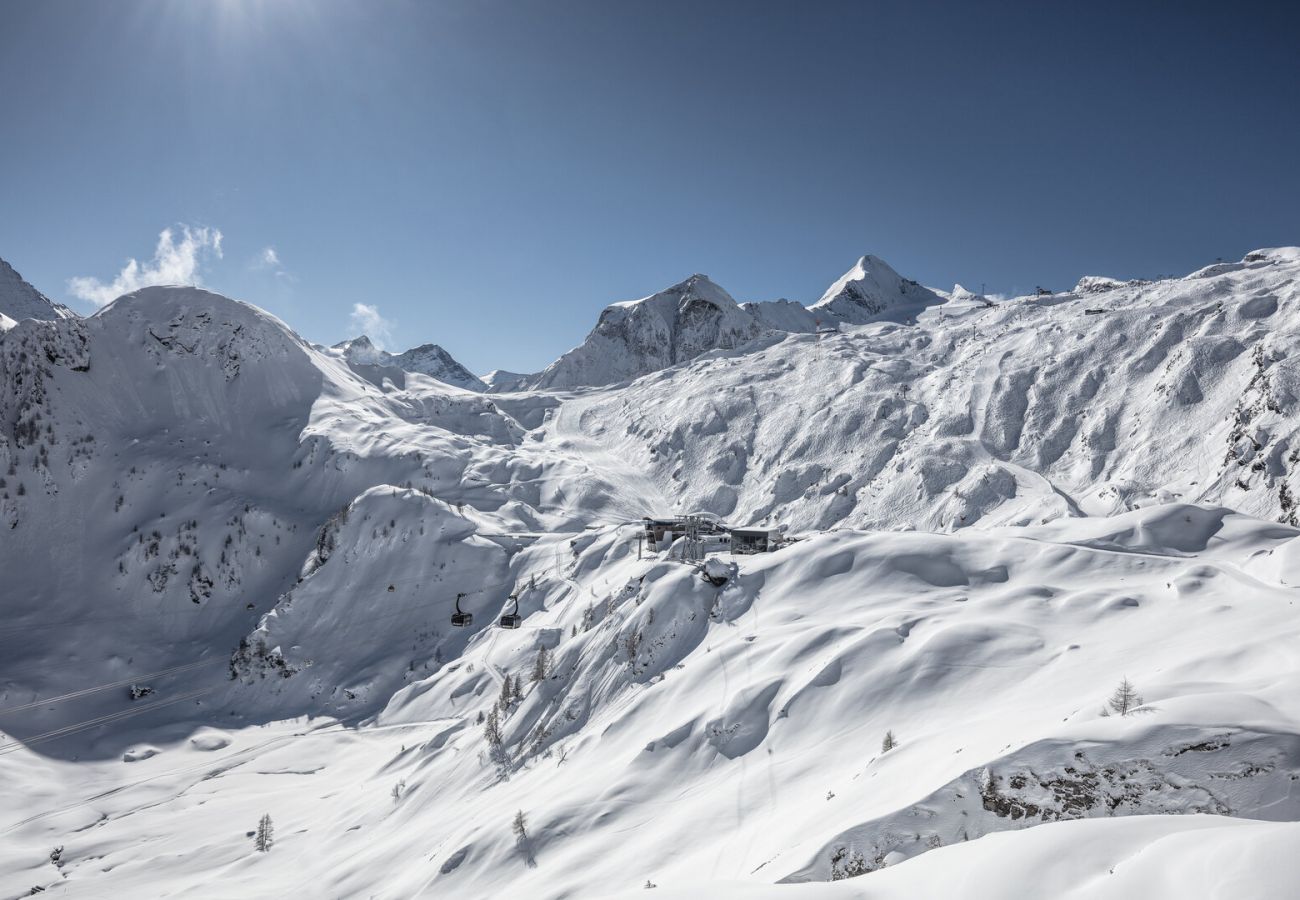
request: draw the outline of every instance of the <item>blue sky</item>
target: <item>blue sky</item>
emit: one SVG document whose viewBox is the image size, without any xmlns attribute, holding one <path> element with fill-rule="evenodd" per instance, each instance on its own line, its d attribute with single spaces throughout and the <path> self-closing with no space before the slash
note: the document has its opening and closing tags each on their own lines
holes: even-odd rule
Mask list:
<svg viewBox="0 0 1300 900">
<path fill-rule="evenodd" d="M 449 2 L 257 0 L 0 1 L 0 254 L 45 292 L 89 312 L 88 296 L 110 292 L 130 257 L 148 274 L 164 227 L 173 229 L 160 267 L 272 310 L 313 341 L 335 342 L 356 331 L 356 303 L 375 311 L 393 349 L 437 341 L 473 369 L 537 370 L 582 338 L 606 303 L 648 294 L 701 270 L 742 300 L 784 297 L 811 302 L 864 252 L 925 283 L 1011 293 L 1070 285 L 1083 273 L 1126 277 L 1178 273 L 1261 246 L 1300 243 L 1300 15 L 1293 4 L 1210 3 L 648 2 Z"/>
</svg>

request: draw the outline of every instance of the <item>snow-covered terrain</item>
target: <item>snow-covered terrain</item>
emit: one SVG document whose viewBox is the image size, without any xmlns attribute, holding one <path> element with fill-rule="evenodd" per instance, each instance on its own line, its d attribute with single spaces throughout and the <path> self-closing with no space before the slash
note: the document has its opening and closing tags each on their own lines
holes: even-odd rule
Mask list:
<svg viewBox="0 0 1300 900">
<path fill-rule="evenodd" d="M 811 309 L 784 301 L 741 305 L 702 275 L 646 299 L 609 307 L 586 342 L 538 375 L 453 376 L 443 353 L 380 355 L 369 341 L 321 349 L 259 309 L 195 288 L 144 288 L 89 317 L 19 322 L 0 332 L 0 573 L 0 896 L 42 889 L 74 896 L 609 896 L 655 887 L 668 896 L 1293 897 L 1300 804 L 1300 534 L 1298 527 L 1300 250 L 1281 248 L 1157 283 L 1086 279 L 1074 292 L 995 303 L 966 291 L 930 292 L 867 255 Z M 794 541 L 772 554 L 716 557 L 707 569 L 637 543 L 641 516 L 699 512 L 746 524 L 785 525 Z M 1124 678 L 1141 694 L 1122 715 L 1107 703 Z M 252 834 L 265 814 L 275 823 L 272 851 L 256 853 Z M 518 608 L 522 628 L 497 628 L 497 616 Z M 450 626 L 456 608 L 474 614 L 470 628 Z"/>
</svg>

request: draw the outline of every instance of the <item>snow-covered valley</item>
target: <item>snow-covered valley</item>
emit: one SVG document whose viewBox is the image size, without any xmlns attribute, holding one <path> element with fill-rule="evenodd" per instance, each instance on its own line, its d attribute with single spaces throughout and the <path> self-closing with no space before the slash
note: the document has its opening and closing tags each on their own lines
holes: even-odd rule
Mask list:
<svg viewBox="0 0 1300 900">
<path fill-rule="evenodd" d="M 258 309 L 197 288 L 145 287 L 86 317 L 0 301 L 0 895 L 149 896 L 602 897 L 654 888 L 669 896 L 1019 897 L 1030 866 L 1047 896 L 1291 897 L 1300 883 L 1300 523 L 1300 249 L 1282 247 L 1155 283 L 1086 279 L 1072 292 L 999 301 L 923 288 L 867 255 L 814 304 L 740 303 L 704 276 L 607 309 L 586 341 L 541 373 L 475 378 L 435 344 L 382 356 L 366 340 L 325 349 Z M 642 517 L 697 514 L 785 531 L 785 547 L 752 557 L 717 553 L 708 569 L 639 543 Z M 274 851 L 256 853 L 252 834 L 265 814 L 275 822 Z M 1107 702 L 1124 679 L 1142 696 L 1121 712 Z M 469 628 L 449 624 L 456 609 L 474 614 Z M 517 604 L 521 628 L 496 627 Z"/>
</svg>

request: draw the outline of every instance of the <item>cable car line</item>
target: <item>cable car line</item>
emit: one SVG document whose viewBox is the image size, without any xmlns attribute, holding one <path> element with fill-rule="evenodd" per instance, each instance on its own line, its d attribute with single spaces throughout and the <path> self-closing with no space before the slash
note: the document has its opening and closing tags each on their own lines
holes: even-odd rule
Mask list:
<svg viewBox="0 0 1300 900">
<path fill-rule="evenodd" d="M 216 663 L 225 664 L 226 660 L 222 659 L 205 658 L 197 661 L 150 673 L 145 673 L 127 677 L 116 681 L 104 683 L 47 698 L 35 700 L 11 707 L 0 709 L 0 715 L 11 713 L 72 699 L 145 680 L 166 677 L 195 668 Z"/>
<path fill-rule="evenodd" d="M 70 735 L 104 724 L 117 721 L 197 697 L 211 692 L 215 687 L 207 687 L 170 698 L 145 706 L 120 711 L 58 728 L 44 733 L 21 739 L 11 735 L 11 741 L 0 746 L 0 756 L 15 752 L 19 749 Z"/>
</svg>

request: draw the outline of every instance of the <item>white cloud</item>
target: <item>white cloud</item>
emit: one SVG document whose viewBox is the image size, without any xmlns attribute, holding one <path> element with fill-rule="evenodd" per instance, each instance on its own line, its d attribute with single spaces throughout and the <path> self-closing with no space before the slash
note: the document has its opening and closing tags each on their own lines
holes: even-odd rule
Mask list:
<svg viewBox="0 0 1300 900">
<path fill-rule="evenodd" d="M 259 252 L 249 267 L 252 271 L 268 272 L 276 279 L 284 283 L 291 284 L 297 281 L 296 277 L 285 268 L 274 246 L 268 245 Z"/>
<path fill-rule="evenodd" d="M 361 303 L 354 303 L 352 312 L 350 316 L 350 325 L 353 332 L 358 335 L 363 334 L 369 337 L 374 345 L 380 349 L 384 349 L 391 340 L 393 323 L 382 316 L 379 311 L 377 306 Z"/>
<path fill-rule="evenodd" d="M 218 229 L 205 227 L 193 228 L 187 225 L 180 225 L 179 234 L 170 227 L 160 233 L 152 260 L 144 262 L 131 258 L 111 282 L 105 283 L 94 277 L 81 276 L 70 279 L 68 285 L 72 295 L 101 307 L 122 295 L 148 286 L 177 284 L 196 285 L 201 283 L 200 268 L 209 256 L 222 257 L 222 234 Z"/>
</svg>

